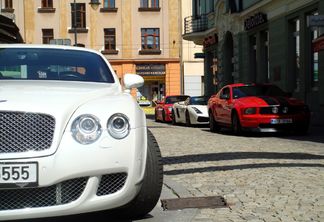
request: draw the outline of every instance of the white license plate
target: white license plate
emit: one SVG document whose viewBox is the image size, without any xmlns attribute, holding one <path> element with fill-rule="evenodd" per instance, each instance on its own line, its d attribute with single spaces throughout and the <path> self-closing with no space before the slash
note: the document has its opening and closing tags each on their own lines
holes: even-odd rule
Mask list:
<svg viewBox="0 0 324 222">
<path fill-rule="evenodd" d="M 34 186 L 38 184 L 38 167 L 36 162 L 26 163 L 21 163 L 5 162 L 7 163 L 0 162 L 0 187 L 14 187 L 18 186 L 21 187 L 27 187 Z"/>
<path fill-rule="evenodd" d="M 270 123 L 273 124 L 288 124 L 293 122 L 292 119 L 271 119 Z"/>
</svg>

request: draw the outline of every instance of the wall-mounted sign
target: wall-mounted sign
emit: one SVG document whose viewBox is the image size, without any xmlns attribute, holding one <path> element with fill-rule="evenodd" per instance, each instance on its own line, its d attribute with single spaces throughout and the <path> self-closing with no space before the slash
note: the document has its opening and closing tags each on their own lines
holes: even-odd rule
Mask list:
<svg viewBox="0 0 324 222">
<path fill-rule="evenodd" d="M 205 48 L 209 47 L 218 43 L 218 35 L 216 34 L 214 35 L 213 35 L 206 37 L 203 41 L 203 47 Z"/>
<path fill-rule="evenodd" d="M 307 25 L 310 27 L 324 27 L 324 15 L 311 15 L 313 16 L 308 16 L 307 19 Z"/>
<path fill-rule="evenodd" d="M 244 27 L 246 31 L 256 28 L 256 27 L 266 23 L 267 21 L 267 15 L 263 13 L 259 12 L 261 13 L 254 14 L 256 15 L 250 17 L 244 21 Z"/>
<path fill-rule="evenodd" d="M 136 74 L 143 75 L 148 75 L 152 76 L 154 75 L 156 76 L 161 75 L 165 75 L 166 71 L 165 64 L 136 64 Z"/>
</svg>

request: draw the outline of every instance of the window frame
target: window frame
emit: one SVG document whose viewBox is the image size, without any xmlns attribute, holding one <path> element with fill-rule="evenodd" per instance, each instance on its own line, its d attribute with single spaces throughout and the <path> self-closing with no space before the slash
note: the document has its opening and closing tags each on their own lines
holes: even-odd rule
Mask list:
<svg viewBox="0 0 324 222">
<path fill-rule="evenodd" d="M 116 6 L 116 1 L 114 0 L 103 0 L 102 3 L 102 7 L 100 8 L 100 12 L 108 13 L 111 12 L 117 12 L 118 10 L 118 8 Z"/>
<path fill-rule="evenodd" d="M 5 5 L 4 3 L 5 7 L 4 9 L 13 9 L 13 1 L 11 0 L 5 0 Z"/>
<path fill-rule="evenodd" d="M 14 13 L 13 5 L 13 1 L 11 0 L 5 0 L 4 8 L 0 9 L 2 11 L 0 12 L 10 13 Z"/>
<path fill-rule="evenodd" d="M 141 11 L 159 11 L 161 10 L 160 5 L 160 0 L 140 0 L 140 5 L 138 10 Z"/>
<path fill-rule="evenodd" d="M 53 0 L 42 0 L 41 2 L 41 6 L 42 7 L 38 8 L 38 12 L 41 13 L 54 13 L 55 11 L 54 4 Z"/>
<path fill-rule="evenodd" d="M 42 29 L 42 44 L 50 44 L 50 40 L 54 39 L 54 29 L 50 29 L 46 28 L 47 29 Z"/>
<path fill-rule="evenodd" d="M 118 52 L 116 48 L 116 28 L 104 28 L 104 50 L 101 52 L 104 54 L 118 54 Z M 112 44 L 111 41 L 106 41 L 111 38 L 112 38 Z M 108 48 L 107 45 L 110 45 Z M 112 33 L 109 33 L 110 32 Z"/>
<path fill-rule="evenodd" d="M 69 29 L 69 33 L 75 33 L 75 28 L 77 33 L 87 33 L 88 31 L 86 24 L 86 4 L 84 3 L 75 3 L 76 5 L 76 13 L 77 13 L 76 17 L 76 21 L 75 22 L 74 13 L 75 7 L 74 3 L 71 3 L 71 28 Z"/>
<path fill-rule="evenodd" d="M 159 54 L 161 53 L 160 44 L 160 28 L 141 28 L 141 49 L 140 54 Z M 149 45 L 148 43 L 149 41 L 148 37 L 153 37 L 153 44 L 152 42 L 153 47 L 151 48 L 149 48 L 150 43 Z M 150 29 L 152 32 L 152 34 L 149 33 Z"/>
<path fill-rule="evenodd" d="M 53 0 L 42 0 L 41 3 L 41 7 L 44 8 L 53 8 Z"/>
</svg>

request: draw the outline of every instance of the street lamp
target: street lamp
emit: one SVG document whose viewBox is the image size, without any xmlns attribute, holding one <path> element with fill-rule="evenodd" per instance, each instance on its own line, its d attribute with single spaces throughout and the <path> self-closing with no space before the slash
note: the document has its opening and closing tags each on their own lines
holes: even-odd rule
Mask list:
<svg viewBox="0 0 324 222">
<path fill-rule="evenodd" d="M 74 13 L 73 17 L 74 23 L 74 34 L 75 44 L 73 45 L 77 46 L 78 45 L 77 40 L 77 13 L 76 0 L 74 0 Z M 97 10 L 100 4 L 99 0 L 90 0 L 90 2 L 89 3 L 92 9 Z"/>
<path fill-rule="evenodd" d="M 92 0 L 88 3 L 90 4 L 92 9 L 97 10 L 99 6 L 101 3 L 100 4 L 99 0 Z"/>
</svg>

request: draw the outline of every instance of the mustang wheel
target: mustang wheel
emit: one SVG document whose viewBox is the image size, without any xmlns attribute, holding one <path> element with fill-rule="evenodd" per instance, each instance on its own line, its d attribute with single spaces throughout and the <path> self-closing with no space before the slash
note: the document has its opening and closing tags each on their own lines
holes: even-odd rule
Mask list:
<svg viewBox="0 0 324 222">
<path fill-rule="evenodd" d="M 165 116 L 166 118 L 165 110 L 163 110 L 162 114 L 162 118 L 163 120 L 161 121 L 166 122 Z"/>
<path fill-rule="evenodd" d="M 147 132 L 148 138 L 148 145 L 146 165 L 145 175 L 143 183 L 141 188 L 139 192 L 135 198 L 127 205 L 117 209 L 107 212 L 112 214 L 114 217 L 132 219 L 142 218 L 152 210 L 156 205 L 160 197 L 163 181 L 163 168 L 161 155 L 159 147 L 155 138 L 149 129 Z"/>
<path fill-rule="evenodd" d="M 233 133 L 236 135 L 240 135 L 242 131 L 240 121 L 238 116 L 236 112 L 235 111 L 232 115 L 232 125 L 231 123 Z"/>
<path fill-rule="evenodd" d="M 158 117 L 157 111 L 155 111 L 155 115 L 154 116 L 155 118 L 155 122 L 159 122 Z"/>
<path fill-rule="evenodd" d="M 216 132 L 220 130 L 220 128 L 216 121 L 215 120 L 212 113 L 210 111 L 209 114 L 209 119 L 210 131 L 212 132 Z"/>
</svg>

